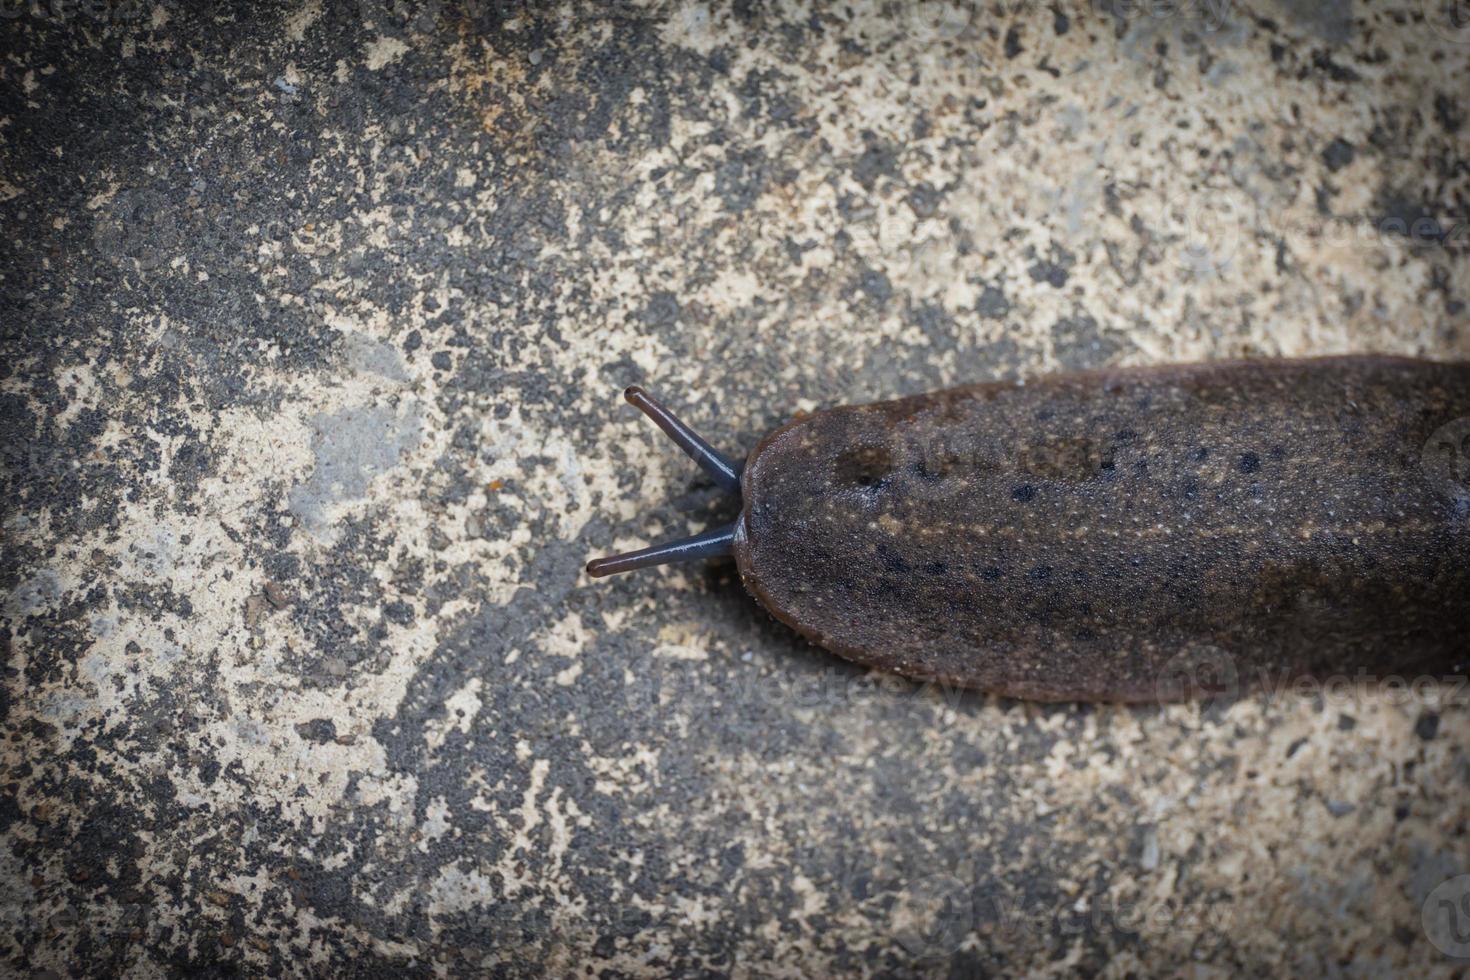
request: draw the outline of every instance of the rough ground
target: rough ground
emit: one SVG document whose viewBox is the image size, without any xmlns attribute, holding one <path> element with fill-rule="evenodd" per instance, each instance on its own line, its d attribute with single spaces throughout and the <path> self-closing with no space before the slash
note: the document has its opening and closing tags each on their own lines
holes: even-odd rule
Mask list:
<svg viewBox="0 0 1470 980">
<path fill-rule="evenodd" d="M 492 975 L 1162 973 L 1187 970 L 1418 975 L 1454 965 L 1426 938 L 1420 909 L 1432 888 L 1470 868 L 1470 708 L 1454 690 L 1285 691 L 1168 709 L 1034 706 L 938 691 L 862 672 L 802 643 L 760 613 L 721 564 L 591 581 L 580 570 L 587 556 L 698 529 L 729 507 L 617 394 L 630 381 L 648 381 L 717 444 L 740 452 L 793 412 L 979 379 L 1093 365 L 1364 350 L 1467 358 L 1470 27 L 1442 3 L 1110 3 L 587 3 L 530 9 L 507 3 L 161 4 L 5 4 L 0 21 L 0 494 L 0 635 L 5 643 L 0 931 L 6 973 Z"/>
</svg>

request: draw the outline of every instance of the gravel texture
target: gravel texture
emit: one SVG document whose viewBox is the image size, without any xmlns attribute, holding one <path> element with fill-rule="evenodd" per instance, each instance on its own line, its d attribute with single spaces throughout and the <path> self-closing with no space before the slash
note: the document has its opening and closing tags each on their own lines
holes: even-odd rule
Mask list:
<svg viewBox="0 0 1470 980">
<path fill-rule="evenodd" d="M 1064 368 L 1357 351 L 1469 358 L 1470 27 L 1445 3 L 801 2 L 665 3 L 161 3 L 0 7 L 0 637 L 4 644 L 0 969 L 9 974 L 744 975 L 1271 972 L 1420 975 L 1454 966 L 1427 936 L 1420 911 L 1436 886 L 1470 868 L 1470 708 L 1458 689 L 1287 690 L 1170 708 L 1023 705 L 868 674 L 800 641 L 746 598 L 727 563 L 592 580 L 581 572 L 587 556 L 692 532 L 732 509 L 618 394 L 644 381 L 716 444 L 738 454 L 796 411 Z"/>
</svg>

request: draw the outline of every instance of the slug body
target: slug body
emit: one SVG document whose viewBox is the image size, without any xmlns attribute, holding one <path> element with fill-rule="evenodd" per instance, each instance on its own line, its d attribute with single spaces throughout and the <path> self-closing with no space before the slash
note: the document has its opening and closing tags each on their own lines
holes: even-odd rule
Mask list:
<svg viewBox="0 0 1470 980">
<path fill-rule="evenodd" d="M 1165 701 L 1214 689 L 1251 687 L 1265 679 L 1457 672 L 1470 657 L 1470 491 L 1455 466 L 1470 443 L 1470 367 L 1380 356 L 1111 370 L 1051 377 L 1023 384 L 995 383 L 816 413 L 778 428 L 756 447 L 738 473 L 744 510 L 732 529 L 707 536 L 702 548 L 733 552 L 744 586 L 777 618 L 842 657 L 904 674 L 1035 700 Z"/>
</svg>

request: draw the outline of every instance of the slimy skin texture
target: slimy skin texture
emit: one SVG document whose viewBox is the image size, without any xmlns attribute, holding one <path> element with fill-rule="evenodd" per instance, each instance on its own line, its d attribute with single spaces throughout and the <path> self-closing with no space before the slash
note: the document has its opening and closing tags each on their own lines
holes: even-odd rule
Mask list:
<svg viewBox="0 0 1470 980">
<path fill-rule="evenodd" d="M 1470 500 L 1464 487 L 1425 470 L 1426 442 L 1445 425 L 1470 415 L 1470 366 L 1383 357 L 1348 357 L 1114 370 L 964 387 L 910 398 L 819 412 L 778 428 L 750 453 L 741 478 L 743 509 L 732 547 L 744 585 L 772 614 L 816 643 L 852 660 L 905 674 L 1027 699 L 1137 702 L 1177 699 L 1215 686 L 1246 690 L 1266 680 L 1455 673 L 1470 656 Z M 1217 675 L 1197 677 L 1190 666 L 1200 662 Z"/>
</svg>

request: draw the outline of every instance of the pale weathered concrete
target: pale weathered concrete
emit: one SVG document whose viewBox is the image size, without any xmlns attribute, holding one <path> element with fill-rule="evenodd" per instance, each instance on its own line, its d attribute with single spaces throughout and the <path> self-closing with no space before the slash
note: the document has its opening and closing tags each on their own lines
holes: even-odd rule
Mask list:
<svg viewBox="0 0 1470 980">
<path fill-rule="evenodd" d="M 1415 974 L 1452 965 L 1424 936 L 1420 907 L 1433 887 L 1470 868 L 1470 712 L 1451 690 L 1284 693 L 1163 710 L 1035 706 L 951 695 L 864 673 L 804 645 L 751 604 L 726 566 L 678 568 L 594 583 L 580 572 L 586 556 L 694 530 L 730 506 L 617 397 L 623 384 L 646 380 L 718 444 L 740 452 L 792 412 L 973 380 L 1100 364 L 1363 350 L 1466 358 L 1469 32 L 1437 4 L 1033 3 L 588 3 L 528 11 L 506 4 L 198 5 L 7 10 L 0 24 L 0 215 L 5 233 L 0 408 L 5 743 L 0 880 L 6 972 L 505 974 L 1159 972 L 1193 969 Z"/>
</svg>

